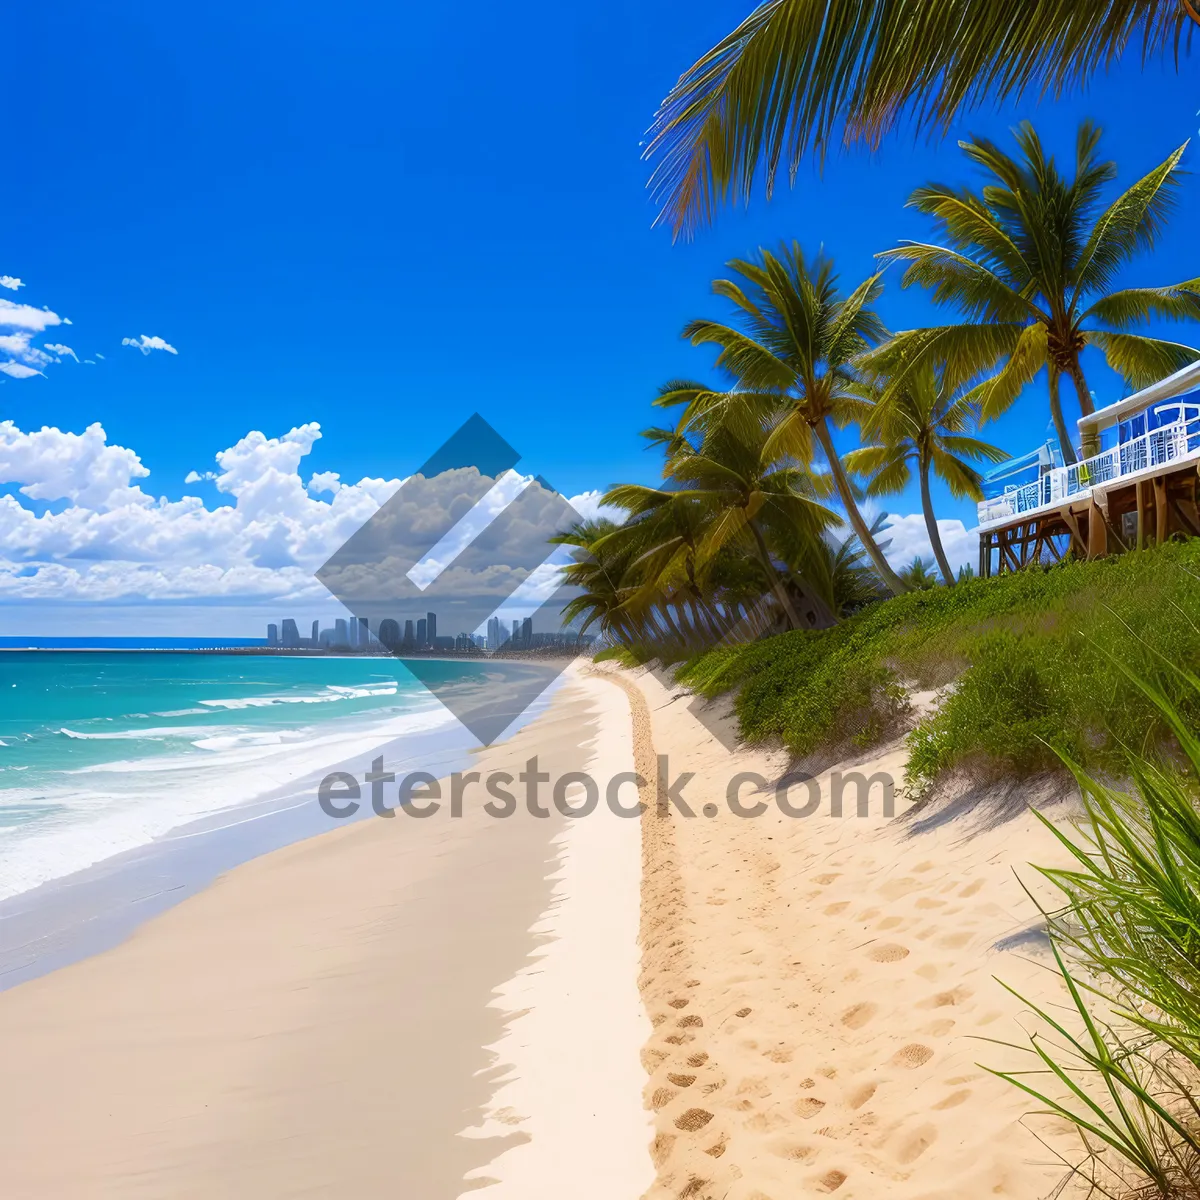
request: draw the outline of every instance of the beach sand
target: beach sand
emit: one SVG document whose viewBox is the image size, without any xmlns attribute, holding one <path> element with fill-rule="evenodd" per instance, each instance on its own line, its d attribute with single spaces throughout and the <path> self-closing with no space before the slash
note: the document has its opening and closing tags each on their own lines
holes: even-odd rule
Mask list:
<svg viewBox="0 0 1200 1200">
<path fill-rule="evenodd" d="M 642 993 L 655 1030 L 644 1051 L 647 1105 L 655 1111 L 657 1180 L 647 1195 L 654 1200 L 783 1200 L 796 1195 L 836 1193 L 840 1200 L 961 1200 L 965 1197 L 1002 1196 L 1033 1200 L 1050 1195 L 1067 1172 L 1055 1154 L 1076 1155 L 1078 1139 L 1060 1124 L 1022 1119 L 1035 1103 L 976 1065 L 1028 1068 L 1024 1056 L 978 1039 L 1025 1042 L 1030 1016 L 994 975 L 1039 1003 L 1060 997 L 1035 907 L 1016 877 L 1038 889 L 1031 863 L 1061 864 L 1064 851 L 1025 806 L 1025 794 L 987 793 L 968 804 L 935 806 L 907 817 L 901 797 L 895 821 L 883 818 L 879 784 L 868 818 L 857 817 L 852 787 L 841 818 L 829 816 L 829 771 L 819 778 L 822 805 L 811 818 L 786 818 L 774 807 L 754 820 L 733 815 L 726 804 L 726 784 L 739 771 L 756 771 L 773 782 L 787 769 L 784 755 L 731 748 L 716 711 L 647 671 L 611 676 L 631 696 L 642 768 L 653 771 L 654 755 L 667 755 L 672 780 L 685 770 L 696 775 L 683 792 L 696 817 L 644 821 Z M 854 766 L 868 776 L 883 770 L 902 782 L 905 754 L 899 743 Z M 1049 812 L 1066 818 L 1072 806 L 1059 802 Z M 797 807 L 810 797 L 802 788 L 792 795 Z M 746 785 L 743 804 L 761 799 Z"/>
<path fill-rule="evenodd" d="M 468 802 L 464 817 L 374 819 L 334 830 L 235 868 L 209 888 L 149 922 L 118 948 L 0 993 L 0 1195 L 15 1198 L 291 1196 L 453 1198 L 468 1192 L 503 1198 L 595 1197 L 638 1196 L 653 1181 L 639 1052 L 650 1031 L 637 991 L 639 823 L 596 813 L 591 819 L 488 817 Z M 628 705 L 607 682 L 572 675 L 544 714 L 503 745 L 482 752 L 474 769 L 519 771 L 532 754 L 555 779 L 570 770 L 632 768 Z"/>
<path fill-rule="evenodd" d="M 636 765 L 650 809 L 639 823 L 598 809 L 587 820 L 487 817 L 468 802 L 463 818 L 400 816 L 342 827 L 235 868 L 110 951 L 0 993 L 0 1196 L 48 1198 L 248 1196 L 527 1200 L 771 1200 L 835 1192 L 841 1200 L 952 1200 L 985 1195 L 1035 1200 L 1053 1193 L 1077 1144 L 1069 1129 L 1023 1120 L 1032 1103 L 978 1066 L 1024 1067 L 1019 1055 L 979 1039 L 1022 1042 L 1032 1021 L 995 975 L 1039 1003 L 1059 997 L 1034 905 L 1020 884 L 1038 885 L 1030 863 L 1058 864 L 1063 852 L 1017 796 L 997 792 L 913 811 L 901 796 L 889 820 L 875 796 L 869 815 L 830 816 L 828 771 L 816 815 L 788 818 L 773 806 L 753 820 L 729 812 L 726 785 L 740 771 L 775 781 L 788 767 L 782 753 L 738 748 L 719 712 L 653 674 L 586 665 L 574 669 L 546 712 L 504 744 L 481 753 L 475 769 L 518 772 L 533 754 L 551 776 L 588 769 L 601 785 Z M 654 808 L 660 754 L 671 778 L 693 773 L 683 793 L 697 816 L 660 819 Z M 842 769 L 904 777 L 899 743 Z"/>
</svg>

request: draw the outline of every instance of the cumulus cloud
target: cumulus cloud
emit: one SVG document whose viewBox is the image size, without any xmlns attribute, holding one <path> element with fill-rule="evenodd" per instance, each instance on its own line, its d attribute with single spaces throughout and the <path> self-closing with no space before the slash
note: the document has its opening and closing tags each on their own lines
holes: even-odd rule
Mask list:
<svg viewBox="0 0 1200 1200">
<path fill-rule="evenodd" d="M 63 344 L 53 343 L 46 343 L 43 348 L 48 353 L 61 357 L 72 357 L 77 363 L 80 361 L 77 354 L 72 348 Z"/>
<path fill-rule="evenodd" d="M 14 277 L 7 275 L 0 275 L 0 287 L 15 291 L 24 286 L 23 281 L 19 278 Z"/>
<path fill-rule="evenodd" d="M 923 513 L 892 515 L 886 523 L 882 537 L 891 540 L 885 555 L 895 568 L 906 568 L 917 557 L 924 559 L 927 565 L 934 562 Z M 973 563 L 978 551 L 978 541 L 959 519 L 942 519 L 936 523 L 950 565 L 956 570 L 962 566 Z"/>
<path fill-rule="evenodd" d="M 200 473 L 194 470 L 190 470 L 184 480 L 185 484 L 191 484 L 199 482 L 211 481 L 217 479 L 217 473 L 210 471 Z"/>
<path fill-rule="evenodd" d="M 11 328 L 27 330 L 34 333 L 44 332 L 47 328 L 70 322 L 46 308 L 37 308 L 31 305 L 0 298 L 0 328 Z"/>
<path fill-rule="evenodd" d="M 194 601 L 205 604 L 287 602 L 326 603 L 329 598 L 312 573 L 396 491 L 401 481 L 365 478 L 354 484 L 341 484 L 329 501 L 310 496 L 299 470 L 321 434 L 317 424 L 302 425 L 277 438 L 255 431 L 216 455 L 215 470 L 194 476 L 212 479 L 228 502 L 210 507 L 192 495 L 175 502 L 147 493 L 140 485 L 150 474 L 135 450 L 110 443 L 99 422 L 78 433 L 49 428 L 27 433 L 8 420 L 0 423 L 0 483 L 17 485 L 16 495 L 0 495 L 0 603 L 82 601 L 129 604 Z"/>
<path fill-rule="evenodd" d="M 178 350 L 160 337 L 142 334 L 137 338 L 127 337 L 122 339 L 121 346 L 130 346 L 140 350 L 143 355 L 149 355 L 152 351 L 159 350 L 167 352 L 173 355 L 178 355 Z"/>
</svg>

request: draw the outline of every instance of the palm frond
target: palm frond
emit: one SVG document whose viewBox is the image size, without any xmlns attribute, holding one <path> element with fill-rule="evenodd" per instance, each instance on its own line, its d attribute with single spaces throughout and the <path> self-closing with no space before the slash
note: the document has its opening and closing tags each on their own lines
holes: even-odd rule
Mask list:
<svg viewBox="0 0 1200 1200">
<path fill-rule="evenodd" d="M 1200 278 L 1174 285 L 1156 288 L 1129 288 L 1110 293 L 1096 302 L 1081 315 L 1081 319 L 1094 318 L 1121 329 L 1138 324 L 1145 324 L 1155 317 L 1170 320 L 1200 320 Z"/>
<path fill-rule="evenodd" d="M 659 108 L 646 154 L 657 161 L 649 183 L 663 220 L 686 237 L 711 220 L 718 205 L 747 201 L 760 174 L 769 197 L 782 169 L 793 182 L 802 159 L 812 149 L 823 155 L 840 134 L 847 140 L 864 139 L 873 145 L 904 117 L 920 128 L 943 129 L 965 108 L 1017 98 L 1028 92 L 1056 94 L 1082 83 L 1140 40 L 1143 55 L 1158 54 L 1177 42 L 1188 19 L 1178 0 L 1039 0 L 1035 19 L 1026 0 L 889 0 L 767 0 L 684 73 Z"/>
<path fill-rule="evenodd" d="M 1087 342 L 1102 350 L 1110 367 L 1119 373 L 1132 388 L 1140 389 L 1148 386 L 1200 359 L 1200 350 L 1182 344 L 1134 334 L 1092 331 L 1086 332 Z"/>
</svg>

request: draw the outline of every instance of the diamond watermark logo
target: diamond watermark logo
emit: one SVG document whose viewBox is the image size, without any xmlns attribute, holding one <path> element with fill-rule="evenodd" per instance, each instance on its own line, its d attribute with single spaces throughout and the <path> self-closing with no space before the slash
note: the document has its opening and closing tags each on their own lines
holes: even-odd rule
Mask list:
<svg viewBox="0 0 1200 1200">
<path fill-rule="evenodd" d="M 317 578 L 351 612 L 359 646 L 369 639 L 392 653 L 485 745 L 494 742 L 561 673 L 583 646 L 579 634 L 562 626 L 562 609 L 575 593 L 559 581 L 559 567 L 549 540 L 582 520 L 574 508 L 540 476 L 532 478 L 514 471 L 521 455 L 476 413 L 317 571 Z M 480 669 L 465 670 L 450 659 L 476 659 Z"/>
</svg>

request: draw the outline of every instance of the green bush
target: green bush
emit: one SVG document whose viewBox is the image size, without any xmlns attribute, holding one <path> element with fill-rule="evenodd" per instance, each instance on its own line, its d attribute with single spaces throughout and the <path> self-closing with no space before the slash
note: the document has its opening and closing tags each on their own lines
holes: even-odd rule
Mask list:
<svg viewBox="0 0 1200 1200">
<path fill-rule="evenodd" d="M 1188 720 L 1200 726 L 1200 697 L 1184 691 L 1166 663 L 1200 666 L 1200 540 L 1090 563 L 1075 562 L 988 579 L 966 579 L 955 587 L 907 594 L 880 603 L 828 630 L 791 632 L 745 646 L 713 650 L 681 666 L 678 680 L 709 696 L 732 691 L 743 736 L 753 743 L 779 738 L 796 756 L 811 758 L 852 743 L 863 747 L 893 734 L 904 713 L 900 687 L 947 688 L 939 707 L 910 732 L 910 780 L 922 787 L 957 766 L 1021 776 L 1054 767 L 1059 750 L 1090 770 L 1119 771 L 1128 752 L 1170 748 L 1171 738 L 1161 715 L 1115 663 L 1160 686 Z"/>
</svg>

